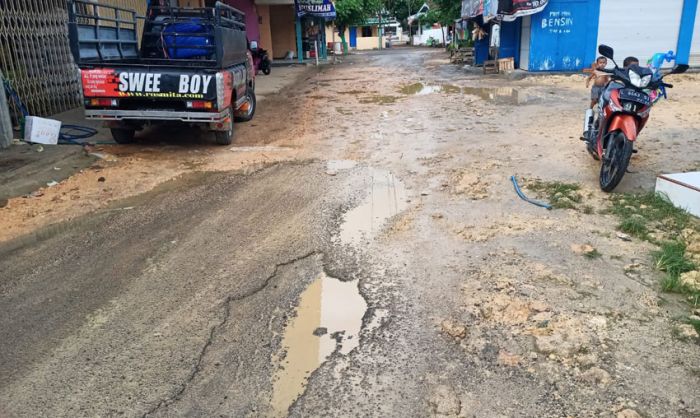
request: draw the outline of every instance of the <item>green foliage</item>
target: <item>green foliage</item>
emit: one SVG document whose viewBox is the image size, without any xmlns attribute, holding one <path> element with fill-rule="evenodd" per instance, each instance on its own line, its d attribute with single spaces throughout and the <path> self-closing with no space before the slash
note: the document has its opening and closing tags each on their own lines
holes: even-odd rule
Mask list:
<svg viewBox="0 0 700 418">
<path fill-rule="evenodd" d="M 554 209 L 576 209 L 578 203 L 582 202 L 582 197 L 579 193 L 580 185 L 571 183 L 565 183 L 556 181 L 552 182 L 546 182 L 537 180 L 533 182 L 528 182 L 525 184 L 527 188 L 538 193 L 538 195 L 546 197 Z"/>
<path fill-rule="evenodd" d="M 643 239 L 648 239 L 648 230 L 654 227 L 668 232 L 679 233 L 690 224 L 691 217 L 687 212 L 674 206 L 665 196 L 652 192 L 641 194 L 621 194 L 612 196 L 612 207 L 611 212 L 622 219 L 621 230 Z"/>
<path fill-rule="evenodd" d="M 623 220 L 619 226 L 620 230 L 633 236 L 643 239 L 647 238 L 648 231 L 645 218 L 639 217 L 631 217 Z"/>
<path fill-rule="evenodd" d="M 593 251 L 586 252 L 585 251 L 584 256 L 589 259 L 597 259 L 602 257 L 602 254 L 596 249 L 591 250 Z"/>
<path fill-rule="evenodd" d="M 657 269 L 667 273 L 667 277 L 663 281 L 662 286 L 665 291 L 683 291 L 680 287 L 679 280 L 682 273 L 688 272 L 694 270 L 695 266 L 687 257 L 685 253 L 686 247 L 684 243 L 680 242 L 668 242 L 661 245 L 660 250 L 653 253 L 655 264 Z"/>
<path fill-rule="evenodd" d="M 384 7 L 387 12 L 392 16 L 396 18 L 400 22 L 405 23 L 407 17 L 417 12 L 419 8 L 423 5 L 423 1 L 417 0 L 384 0 Z"/>
<path fill-rule="evenodd" d="M 335 26 L 337 27 L 342 38 L 347 27 L 352 26 L 358 26 L 368 19 L 377 16 L 382 10 L 384 6 L 382 0 L 335 0 L 336 18 L 334 21 Z"/>
<path fill-rule="evenodd" d="M 431 3 L 431 9 L 420 21 L 430 24 L 438 23 L 444 26 L 452 25 L 456 19 L 459 19 L 461 14 L 461 1 L 449 0 L 433 0 Z"/>
</svg>

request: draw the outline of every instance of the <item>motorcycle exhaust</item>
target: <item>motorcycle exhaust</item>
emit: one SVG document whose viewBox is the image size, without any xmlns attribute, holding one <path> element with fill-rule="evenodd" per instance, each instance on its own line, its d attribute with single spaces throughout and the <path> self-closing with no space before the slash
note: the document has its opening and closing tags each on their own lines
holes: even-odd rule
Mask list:
<svg viewBox="0 0 700 418">
<path fill-rule="evenodd" d="M 584 125 L 584 130 L 583 128 L 584 133 L 588 133 L 593 122 L 593 120 L 594 114 L 593 109 L 588 109 L 586 112 L 585 116 Z"/>
</svg>

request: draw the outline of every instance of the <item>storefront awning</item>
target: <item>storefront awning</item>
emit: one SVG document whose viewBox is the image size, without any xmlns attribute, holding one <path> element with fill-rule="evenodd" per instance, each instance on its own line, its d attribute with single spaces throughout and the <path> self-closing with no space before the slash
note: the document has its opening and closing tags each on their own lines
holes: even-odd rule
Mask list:
<svg viewBox="0 0 700 418">
<path fill-rule="evenodd" d="M 548 0 L 462 0 L 462 18 L 467 19 L 474 18 L 483 15 L 484 20 L 487 21 L 499 16 L 505 21 L 512 21 L 519 17 L 530 15 L 540 12 L 546 7 Z"/>
</svg>

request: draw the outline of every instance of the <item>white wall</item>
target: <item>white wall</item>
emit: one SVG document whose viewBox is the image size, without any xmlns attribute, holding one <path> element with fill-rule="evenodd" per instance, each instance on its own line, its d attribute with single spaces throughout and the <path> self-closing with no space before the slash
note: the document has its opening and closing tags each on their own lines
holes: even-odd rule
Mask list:
<svg viewBox="0 0 700 418">
<path fill-rule="evenodd" d="M 442 29 L 430 29 L 423 29 L 421 35 L 416 34 L 413 38 L 413 45 L 425 45 L 431 36 L 439 42 L 437 43 L 443 43 L 443 34 Z M 445 39 L 448 36 L 447 29 L 445 29 Z"/>
<path fill-rule="evenodd" d="M 676 51 L 678 39 L 683 4 L 683 0 L 665 0 L 661 2 L 657 0 L 601 0 L 601 4 L 598 37 L 598 44 L 605 44 L 614 48 L 616 61 L 621 65 L 626 56 L 635 56 L 640 59 L 640 63 L 644 64 L 654 53 L 661 52 Z"/>
</svg>

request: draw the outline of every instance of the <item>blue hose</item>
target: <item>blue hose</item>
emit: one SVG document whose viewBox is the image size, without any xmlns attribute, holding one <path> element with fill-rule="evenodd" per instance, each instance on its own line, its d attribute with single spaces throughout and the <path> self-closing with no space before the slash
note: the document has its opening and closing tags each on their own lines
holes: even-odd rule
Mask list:
<svg viewBox="0 0 700 418">
<path fill-rule="evenodd" d="M 79 142 L 78 140 L 89 138 L 97 134 L 97 130 L 89 127 L 74 125 L 62 125 L 60 129 L 59 138 L 59 143 L 66 144 L 86 145 L 86 142 Z M 15 104 L 21 115 L 19 123 L 23 126 L 25 118 L 29 116 L 29 112 L 17 93 L 11 85 L 8 80 L 3 80 L 4 89 L 10 98 Z"/>
<path fill-rule="evenodd" d="M 520 198 L 527 202 L 540 207 L 550 210 L 552 209 L 552 206 L 548 204 L 530 199 L 524 195 L 519 186 L 515 177 L 516 176 L 511 176 L 511 180 L 514 186 L 516 192 Z"/>
<path fill-rule="evenodd" d="M 81 145 L 85 145 L 84 142 L 77 141 L 81 139 L 87 139 L 97 134 L 97 130 L 89 127 L 74 125 L 62 125 L 61 130 L 59 136 L 59 141 L 62 143 L 67 143 Z"/>
</svg>

